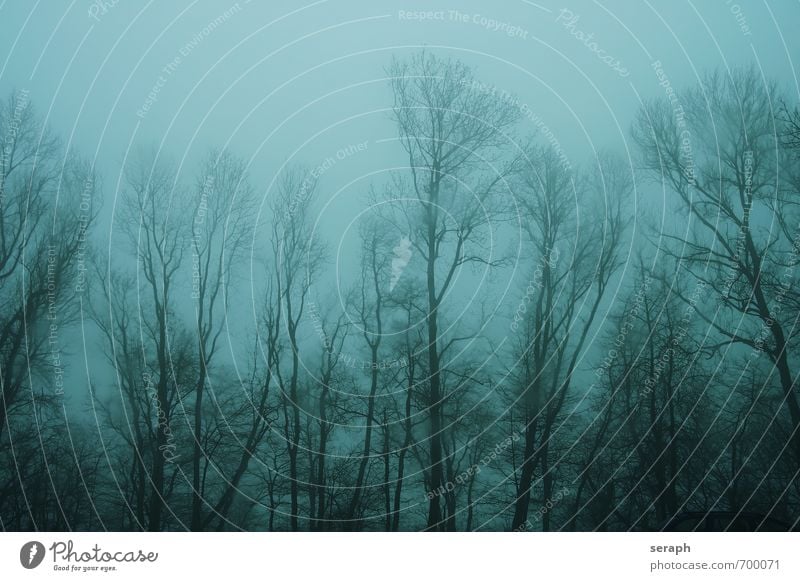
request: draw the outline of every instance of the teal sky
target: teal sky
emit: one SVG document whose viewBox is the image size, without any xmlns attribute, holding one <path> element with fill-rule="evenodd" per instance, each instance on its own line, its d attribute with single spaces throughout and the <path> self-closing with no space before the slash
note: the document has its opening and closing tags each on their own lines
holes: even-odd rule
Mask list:
<svg viewBox="0 0 800 581">
<path fill-rule="evenodd" d="M 665 95 L 652 64 L 657 60 L 674 88 L 692 85 L 707 71 L 751 64 L 781 82 L 791 102 L 800 100 L 795 63 L 800 60 L 799 41 L 795 32 L 800 19 L 799 2 L 621 2 L 505 0 L 501 2 L 408 2 L 321 0 L 311 3 L 246 0 L 230 2 L 35 1 L 0 1 L 0 95 L 24 88 L 41 116 L 70 146 L 93 161 L 103 180 L 103 216 L 94 235 L 104 245 L 115 228 L 114 204 L 124 160 L 136 147 L 153 145 L 180 165 L 180 179 L 193 184 L 199 161 L 210 147 L 227 147 L 248 161 L 255 187 L 266 200 L 273 180 L 287 162 L 320 168 L 323 195 L 320 229 L 335 250 L 343 239 L 342 255 L 356 248 L 347 228 L 363 210 L 363 197 L 374 176 L 408 161 L 395 140 L 396 129 L 389 116 L 392 98 L 385 71 L 393 57 L 402 58 L 423 47 L 461 60 L 474 68 L 478 79 L 516 96 L 528 113 L 518 132 L 522 136 L 549 129 L 574 165 L 591 163 L 593 152 L 608 148 L 633 157 L 629 128 L 640 101 Z"/>
<path fill-rule="evenodd" d="M 0 66 L 0 91 L 28 88 L 32 102 L 63 137 L 96 162 L 108 185 L 131 143 L 161 143 L 171 156 L 193 164 L 209 145 L 227 145 L 252 161 L 254 175 L 265 180 L 287 159 L 315 165 L 348 144 L 370 141 L 357 163 L 359 173 L 381 168 L 397 159 L 395 144 L 373 144 L 396 134 L 386 111 L 392 99 L 383 74 L 389 60 L 425 45 L 474 65 L 479 79 L 515 94 L 552 129 L 570 157 L 581 161 L 596 147 L 623 147 L 638 100 L 662 94 L 650 63 L 660 59 L 674 87 L 687 86 L 707 69 L 754 63 L 768 76 L 781 79 L 792 95 L 800 95 L 794 62 L 800 57 L 795 29 L 800 19 L 800 4 L 793 2 L 592 2 L 536 3 L 520 0 L 497 2 L 374 2 L 323 0 L 316 2 L 138 2 L 105 0 L 105 10 L 88 1 L 0 2 L 0 53 L 6 57 Z M 598 46 L 631 72 L 623 79 L 577 38 L 576 33 L 593 34 Z M 485 17 L 520 29 L 512 37 L 483 23 Z M 164 80 L 144 119 L 137 116 L 160 77 Z M 400 15 L 423 9 L 444 19 L 417 21 Z M 559 19 L 562 8 L 579 17 L 571 33 Z M 343 162 L 326 174 L 328 182 L 348 177 Z"/>
</svg>

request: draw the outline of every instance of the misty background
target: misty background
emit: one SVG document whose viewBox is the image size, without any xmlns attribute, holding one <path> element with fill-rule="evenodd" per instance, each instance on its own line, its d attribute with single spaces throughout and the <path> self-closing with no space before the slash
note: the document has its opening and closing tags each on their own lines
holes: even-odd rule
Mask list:
<svg viewBox="0 0 800 581">
<path fill-rule="evenodd" d="M 428 3 L 327 1 L 145 4 L 96 2 L 0 3 L 4 227 L 15 223 L 21 235 L 3 246 L 3 412 L 0 523 L 3 529 L 174 530 L 618 530 L 658 528 L 683 513 L 725 511 L 793 526 L 800 518 L 800 416 L 797 411 L 794 265 L 798 127 L 797 4 L 756 2 L 661 3 L 585 2 Z M 418 142 L 425 114 L 450 91 L 457 94 L 436 130 Z M 460 165 L 423 143 L 452 138 L 470 153 Z M 742 195 L 736 207 L 720 202 L 728 188 Z M 777 319 L 785 334 L 782 348 L 773 337 Z"/>
</svg>

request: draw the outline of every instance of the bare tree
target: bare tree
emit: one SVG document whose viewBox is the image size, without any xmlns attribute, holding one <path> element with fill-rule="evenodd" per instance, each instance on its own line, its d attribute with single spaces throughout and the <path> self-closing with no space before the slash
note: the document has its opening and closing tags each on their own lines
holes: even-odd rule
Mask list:
<svg viewBox="0 0 800 581">
<path fill-rule="evenodd" d="M 67 529 L 82 522 L 70 507 L 69 497 L 80 503 L 79 482 L 69 480 L 77 467 L 91 470 L 83 451 L 76 451 L 75 466 L 55 455 L 66 451 L 62 432 L 68 425 L 63 415 L 68 374 L 69 334 L 80 315 L 80 296 L 83 292 L 83 270 L 90 228 L 97 214 L 97 184 L 93 168 L 71 153 L 65 156 L 53 134 L 39 122 L 26 91 L 19 91 L 0 106 L 0 457 L 9 470 L 0 470 L 0 520 L 3 528 L 34 529 L 40 528 Z M 53 503 L 52 494 L 66 494 L 64 504 Z M 74 444 L 80 449 L 85 439 L 77 429 Z"/>
<path fill-rule="evenodd" d="M 712 390 L 707 389 L 709 378 L 698 335 L 698 321 L 673 291 L 640 265 L 637 281 L 606 334 L 602 364 L 595 369 L 592 393 L 594 404 L 593 420 L 577 443 L 582 445 L 572 515 L 567 524 L 573 525 L 583 511 L 588 511 L 592 526 L 602 529 L 656 528 L 688 507 L 697 509 L 700 485 L 717 460 L 710 450 L 713 439 L 708 436 L 717 407 Z"/>
<path fill-rule="evenodd" d="M 248 237 L 252 237 L 254 207 L 253 192 L 247 180 L 245 163 L 228 152 L 211 151 L 208 155 L 196 187 L 197 191 L 191 225 L 192 298 L 196 300 L 195 309 L 196 330 L 198 338 L 198 359 L 200 365 L 194 397 L 194 446 L 192 458 L 192 482 L 193 490 L 191 528 L 198 531 L 203 521 L 203 492 L 201 488 L 201 471 L 203 428 L 203 398 L 212 364 L 219 347 L 219 340 L 224 328 L 224 318 L 228 310 L 233 269 L 245 248 Z"/>
<path fill-rule="evenodd" d="M 519 110 L 507 102 L 495 99 L 489 92 L 475 90 L 471 71 L 461 63 L 441 59 L 424 51 L 405 62 L 394 61 L 389 70 L 394 94 L 394 113 L 402 144 L 408 156 L 411 176 L 411 194 L 417 199 L 414 208 L 404 203 L 402 213 L 408 220 L 407 231 L 413 232 L 411 243 L 425 262 L 426 314 L 428 338 L 430 478 L 429 484 L 433 490 L 444 484 L 442 407 L 444 403 L 441 387 L 440 333 L 439 326 L 443 301 L 461 266 L 488 260 L 480 248 L 481 238 L 492 225 L 491 209 L 506 172 L 502 167 L 503 149 L 510 142 L 506 134 L 519 118 Z M 439 497 L 434 495 L 429 501 L 428 530 L 445 529 Z M 494 173 L 487 176 L 486 167 L 495 167 Z"/>
<path fill-rule="evenodd" d="M 577 365 L 611 279 L 620 266 L 620 250 L 627 221 L 624 206 L 632 187 L 629 173 L 621 162 L 607 156 L 597 159 L 597 170 L 585 178 L 575 177 L 553 149 L 533 150 L 529 157 L 530 165 L 522 174 L 522 193 L 520 204 L 525 213 L 524 221 L 535 259 L 531 266 L 530 281 L 511 325 L 512 331 L 519 331 L 514 354 L 515 382 L 519 389 L 513 395 L 520 409 L 517 415 L 523 423 L 524 449 L 519 471 L 512 529 L 517 530 L 526 525 L 536 467 L 540 467 L 544 501 L 550 500 L 554 490 L 554 473 L 550 466 L 550 451 L 554 443 L 554 427 L 568 396 Z M 550 511 L 545 511 L 541 520 L 544 531 L 549 528 Z M 585 207 L 586 219 L 574 211 L 576 197 L 578 212 Z"/>
<path fill-rule="evenodd" d="M 143 154 L 126 168 L 127 188 L 121 214 L 121 228 L 131 249 L 135 252 L 137 269 L 136 276 L 137 301 L 135 307 L 130 307 L 128 313 L 109 311 L 106 324 L 112 343 L 109 347 L 113 353 L 117 346 L 115 332 L 122 330 L 114 317 L 135 317 L 134 326 L 123 329 L 143 338 L 143 345 L 132 341 L 130 346 L 141 351 L 123 355 L 141 359 L 137 364 L 143 373 L 127 388 L 141 392 L 133 396 L 139 400 L 143 397 L 148 414 L 146 420 L 148 426 L 153 426 L 154 440 L 150 451 L 151 463 L 147 476 L 149 492 L 146 517 L 148 530 L 157 531 L 163 528 L 163 515 L 168 490 L 165 478 L 165 465 L 175 452 L 173 413 L 180 400 L 180 394 L 192 380 L 196 362 L 189 354 L 189 339 L 175 312 L 177 300 L 176 289 L 181 265 L 186 253 L 189 229 L 186 220 L 185 192 L 180 189 L 174 171 L 164 160 Z M 102 290 L 108 301 L 113 301 L 115 293 L 126 291 L 107 285 Z"/>
<path fill-rule="evenodd" d="M 39 123 L 25 92 L 12 95 L 0 112 L 0 255 L 0 441 L 3 440 L 7 418 L 35 404 L 31 397 L 24 397 L 23 390 L 35 374 L 50 372 L 42 378 L 55 388 L 49 397 L 63 393 L 63 374 L 59 336 L 75 321 L 77 306 L 75 291 L 78 263 L 86 244 L 87 231 L 96 214 L 96 186 L 92 169 L 72 155 L 59 165 L 59 142 Z"/>
<path fill-rule="evenodd" d="M 327 316 L 319 314 L 318 329 L 323 343 L 320 353 L 320 360 L 317 376 L 310 379 L 314 391 L 319 390 L 316 409 L 317 439 L 316 448 L 310 442 L 308 448 L 313 457 L 311 464 L 312 469 L 310 491 L 310 509 L 312 517 L 311 529 L 321 531 L 329 528 L 328 512 L 330 508 L 330 498 L 333 492 L 328 485 L 328 455 L 330 442 L 334 440 L 334 428 L 344 417 L 337 387 L 344 382 L 340 368 L 342 350 L 348 335 L 349 329 L 346 313 L 341 312 L 335 321 L 329 321 Z"/>
<path fill-rule="evenodd" d="M 291 504 L 290 511 L 290 528 L 294 531 L 298 530 L 299 499 L 299 486 L 298 453 L 301 442 L 301 406 L 298 389 L 301 379 L 300 346 L 298 330 L 306 308 L 312 283 L 323 263 L 325 250 L 319 239 L 314 237 L 311 230 L 311 213 L 317 182 L 310 174 L 299 167 L 287 171 L 282 177 L 271 203 L 272 217 L 272 253 L 274 261 L 272 269 L 279 306 L 281 328 L 287 336 L 290 361 L 287 366 L 279 364 L 275 370 L 281 395 L 281 402 L 284 418 L 284 436 L 288 455 Z"/>
<path fill-rule="evenodd" d="M 640 148 L 644 167 L 671 193 L 678 209 L 691 218 L 686 232 L 666 232 L 659 249 L 686 267 L 682 270 L 706 287 L 721 309 L 715 315 L 698 308 L 698 314 L 719 339 L 710 347 L 712 351 L 739 345 L 751 348 L 742 361 L 751 366 L 759 357 L 767 357 L 772 365 L 771 375 L 776 376 L 789 418 L 796 466 L 800 464 L 800 405 L 797 392 L 796 348 L 800 329 L 798 322 L 800 297 L 791 283 L 798 260 L 797 231 L 798 216 L 796 171 L 791 159 L 791 123 L 785 124 L 773 114 L 773 104 L 779 92 L 776 84 L 764 81 L 756 69 L 738 69 L 729 74 L 715 73 L 706 76 L 701 85 L 679 94 L 672 103 L 664 99 L 646 104 L 641 110 L 633 131 Z"/>
<path fill-rule="evenodd" d="M 372 434 L 375 421 L 375 412 L 376 396 L 379 384 L 380 360 L 380 348 L 383 340 L 386 303 L 385 295 L 390 284 L 392 255 L 390 242 L 386 231 L 378 221 L 371 221 L 361 228 L 362 248 L 361 283 L 358 292 L 359 296 L 354 300 L 359 319 L 360 330 L 365 343 L 369 350 L 369 375 L 370 379 L 365 418 L 363 446 L 359 461 L 349 512 L 350 523 L 354 527 L 365 482 L 365 478 L 372 451 Z"/>
</svg>

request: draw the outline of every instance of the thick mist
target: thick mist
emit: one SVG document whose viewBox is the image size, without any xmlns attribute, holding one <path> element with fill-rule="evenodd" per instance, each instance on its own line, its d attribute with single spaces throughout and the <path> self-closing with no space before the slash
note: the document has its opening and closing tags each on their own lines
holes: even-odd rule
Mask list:
<svg viewBox="0 0 800 581">
<path fill-rule="evenodd" d="M 800 93 L 795 68 L 797 6 L 742 2 L 641 4 L 585 2 L 421 3 L 317 1 L 308 4 L 198 1 L 161 5 L 99 0 L 48 6 L 0 2 L 0 148 L 0 526 L 1 530 L 306 531 L 788 530 L 798 525 L 800 453 L 797 257 L 800 238 Z"/>
</svg>

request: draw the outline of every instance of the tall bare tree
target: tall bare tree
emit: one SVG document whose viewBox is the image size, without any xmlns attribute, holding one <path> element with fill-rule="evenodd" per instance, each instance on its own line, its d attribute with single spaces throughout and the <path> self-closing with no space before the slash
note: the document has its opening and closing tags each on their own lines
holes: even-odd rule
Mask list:
<svg viewBox="0 0 800 581">
<path fill-rule="evenodd" d="M 774 114 L 780 91 L 774 82 L 765 81 L 756 69 L 738 69 L 728 73 L 707 74 L 700 85 L 678 94 L 675 100 L 660 99 L 643 105 L 632 133 L 639 146 L 645 168 L 661 183 L 678 210 L 687 214 L 690 220 L 686 230 L 665 232 L 659 250 L 685 267 L 682 271 L 708 287 L 708 293 L 719 306 L 718 312 L 698 308 L 698 315 L 718 337 L 711 344 L 711 351 L 722 349 L 731 356 L 738 352 L 730 346 L 749 347 L 741 362 L 751 367 L 763 356 L 773 365 L 766 382 L 777 381 L 788 416 L 795 465 L 800 467 L 800 402 L 797 391 L 797 346 L 799 334 L 800 296 L 792 283 L 798 261 L 798 188 L 796 158 L 792 160 L 791 119 L 788 124 Z"/>
<path fill-rule="evenodd" d="M 286 335 L 290 360 L 287 365 L 279 364 L 275 370 L 281 395 L 284 420 L 284 436 L 289 460 L 290 510 L 290 529 L 296 531 L 299 527 L 299 493 L 300 479 L 298 454 L 301 443 L 301 404 L 298 390 L 301 379 L 300 342 L 298 332 L 308 302 L 312 284 L 324 261 L 325 249 L 318 237 L 313 236 L 311 215 L 317 184 L 311 173 L 300 168 L 293 168 L 284 173 L 271 201 L 272 221 L 272 255 L 274 262 L 271 267 L 279 306 L 280 327 Z"/>
<path fill-rule="evenodd" d="M 376 395 L 379 387 L 380 363 L 380 350 L 383 339 L 387 302 L 385 295 L 390 284 L 392 254 L 390 241 L 386 231 L 378 221 L 370 221 L 361 228 L 362 249 L 361 283 L 355 303 L 355 309 L 359 316 L 359 327 L 365 343 L 369 350 L 369 390 L 366 401 L 365 425 L 362 451 L 360 457 L 349 512 L 350 523 L 355 527 L 366 475 L 372 452 L 372 438 L 375 418 Z"/>
<path fill-rule="evenodd" d="M 252 189 L 248 182 L 245 163 L 228 152 L 211 151 L 208 155 L 202 172 L 197 182 L 191 226 L 192 297 L 195 301 L 195 318 L 198 341 L 198 360 L 200 364 L 194 398 L 194 446 L 192 458 L 192 482 L 193 490 L 191 530 L 199 530 L 203 521 L 203 491 L 201 485 L 201 470 L 203 430 L 203 398 L 213 361 L 217 353 L 231 296 L 231 283 L 235 275 L 233 269 L 245 250 L 248 238 L 252 238 L 253 219 L 255 206 Z"/>
<path fill-rule="evenodd" d="M 552 148 L 534 150 L 529 156 L 530 164 L 523 170 L 520 202 L 534 261 L 530 266 L 530 280 L 510 328 L 517 336 L 513 370 L 518 388 L 513 398 L 520 409 L 518 414 L 524 433 L 524 450 L 519 469 L 512 527 L 516 531 L 526 525 L 534 483 L 534 471 L 540 467 L 544 503 L 552 497 L 554 489 L 554 473 L 550 466 L 551 449 L 554 445 L 554 427 L 568 396 L 579 359 L 583 355 L 586 341 L 611 280 L 621 265 L 620 252 L 627 221 L 625 206 L 633 187 L 629 171 L 621 162 L 607 156 L 598 159 L 596 170 L 586 177 L 576 176 Z M 542 526 L 548 530 L 550 513 L 543 513 Z"/>
<path fill-rule="evenodd" d="M 404 202 L 402 214 L 409 220 L 406 229 L 411 232 L 411 242 L 425 264 L 426 311 L 429 396 L 430 487 L 435 490 L 444 484 L 444 474 L 442 409 L 444 402 L 441 386 L 440 331 L 443 303 L 460 268 L 467 264 L 490 261 L 480 247 L 492 225 L 494 200 L 504 182 L 503 149 L 511 143 L 507 134 L 519 118 L 519 110 L 506 101 L 496 99 L 490 92 L 476 90 L 472 72 L 465 65 L 423 52 L 405 62 L 395 61 L 389 69 L 394 95 L 394 114 L 401 142 L 409 161 L 411 194 L 416 200 L 413 207 Z M 429 530 L 445 529 L 439 497 L 430 498 L 427 525 Z"/>
<path fill-rule="evenodd" d="M 189 230 L 189 225 L 185 219 L 187 206 L 186 194 L 177 181 L 175 173 L 168 162 L 143 152 L 139 158 L 126 167 L 127 188 L 120 215 L 121 229 L 136 258 L 137 304 L 133 311 L 136 321 L 133 329 L 144 341 L 138 354 L 143 376 L 136 379 L 151 413 L 147 423 L 153 426 L 154 440 L 148 476 L 149 486 L 147 529 L 153 531 L 160 531 L 164 524 L 163 515 L 166 504 L 165 464 L 175 448 L 172 419 L 180 398 L 180 392 L 191 379 L 196 363 L 187 351 L 189 342 L 185 329 L 176 313 L 180 267 L 186 255 Z M 108 286 L 102 290 L 113 301 L 113 294 L 125 290 Z M 120 314 L 113 311 L 109 312 L 111 330 L 115 328 L 114 317 Z M 111 344 L 112 353 L 117 345 Z"/>
<path fill-rule="evenodd" d="M 72 152 L 65 155 L 57 139 L 39 120 L 25 90 L 13 93 L 0 107 L 0 459 L 6 469 L 0 470 L 0 520 L 3 527 L 68 529 L 73 518 L 78 527 L 82 521 L 69 508 L 69 500 L 62 505 L 53 502 L 53 496 L 62 493 L 79 501 L 78 482 L 62 479 L 80 468 L 91 469 L 84 461 L 83 451 L 69 457 L 77 462 L 75 466 L 57 456 L 65 451 L 63 431 L 69 425 L 64 416 L 70 373 L 68 362 L 70 334 L 80 315 L 80 300 L 85 284 L 84 271 L 91 225 L 96 220 L 98 184 L 92 167 Z M 84 440 L 77 428 L 75 445 L 82 448 Z"/>
</svg>

